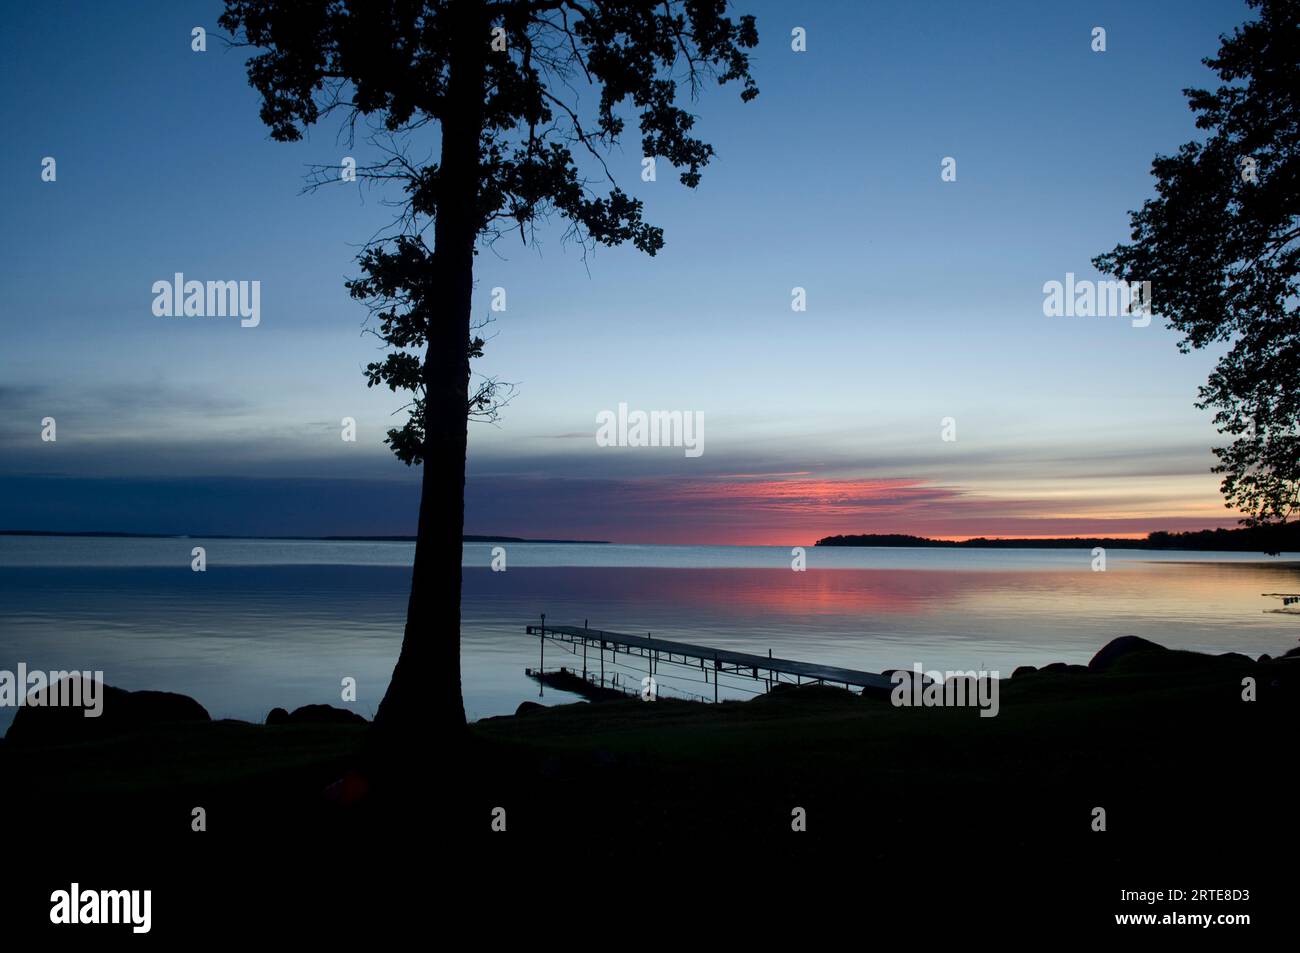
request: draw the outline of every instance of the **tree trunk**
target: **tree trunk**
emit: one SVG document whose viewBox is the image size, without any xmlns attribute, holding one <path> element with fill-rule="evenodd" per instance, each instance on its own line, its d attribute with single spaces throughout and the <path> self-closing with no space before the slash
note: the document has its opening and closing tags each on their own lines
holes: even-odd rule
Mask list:
<svg viewBox="0 0 1300 953">
<path fill-rule="evenodd" d="M 478 208 L 479 176 L 479 138 L 482 130 L 485 62 L 489 39 L 488 22 L 481 1 L 462 0 L 451 7 L 454 19 L 447 92 L 449 107 L 443 118 L 432 263 L 435 296 L 443 308 L 431 318 L 424 365 L 425 435 L 422 487 L 412 582 L 402 646 L 389 687 L 376 715 L 375 726 L 384 737 L 428 741 L 459 739 L 466 726 L 460 678 L 460 593 L 470 367 L 469 352 L 474 251 L 481 224 Z"/>
</svg>

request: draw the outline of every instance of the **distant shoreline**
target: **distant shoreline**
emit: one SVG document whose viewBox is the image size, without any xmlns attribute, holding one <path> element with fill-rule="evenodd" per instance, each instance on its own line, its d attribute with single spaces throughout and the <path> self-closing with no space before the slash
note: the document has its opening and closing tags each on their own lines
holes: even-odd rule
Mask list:
<svg viewBox="0 0 1300 953">
<path fill-rule="evenodd" d="M 1155 551 L 1253 552 L 1271 555 L 1300 552 L 1300 524 L 1288 524 L 1282 527 L 1205 530 L 1179 533 L 1154 532 L 1143 538 L 1099 537 L 1021 538 L 996 538 L 980 537 L 962 540 L 937 539 L 903 534 L 870 534 L 838 535 L 820 538 L 814 545 L 823 548 L 933 548 L 956 549 L 1088 549 L 1097 548 Z M 0 537 L 57 538 L 248 540 L 252 541 L 383 542 L 416 543 L 414 535 L 265 536 L 199 533 L 194 534 L 140 533 L 113 531 L 58 531 L 0 528 Z M 465 534 L 461 542 L 569 545 L 615 545 L 607 540 L 557 539 Z M 703 546 L 723 544 L 696 544 Z"/>
<path fill-rule="evenodd" d="M 84 532 L 28 530 L 0 530 L 0 537 L 43 537 L 151 539 L 203 539 L 281 541 L 399 542 L 416 542 L 416 536 L 357 536 L 341 535 L 319 536 L 257 536 L 201 533 L 197 534 L 136 533 L 107 531 L 88 531 Z M 609 545 L 607 540 L 535 539 L 508 536 L 488 535 L 464 535 L 461 542 L 493 542 Z"/>
<path fill-rule="evenodd" d="M 1100 548 L 1176 551 L 1260 552 L 1272 555 L 1300 551 L 1300 524 L 1291 523 L 1281 526 L 1207 530 L 1172 533 L 1160 531 L 1150 533 L 1144 538 L 1083 537 L 1027 539 L 1023 538 L 991 538 L 981 537 L 963 540 L 945 540 L 901 534 L 867 534 L 830 536 L 818 540 L 815 545 L 819 547 L 878 547 L 995 549 L 1004 548 L 1027 549 Z"/>
</svg>

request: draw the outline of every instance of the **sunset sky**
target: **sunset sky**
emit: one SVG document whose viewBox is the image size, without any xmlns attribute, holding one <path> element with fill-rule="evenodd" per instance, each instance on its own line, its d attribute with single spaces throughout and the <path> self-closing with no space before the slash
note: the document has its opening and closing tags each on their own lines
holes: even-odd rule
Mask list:
<svg viewBox="0 0 1300 953">
<path fill-rule="evenodd" d="M 611 171 L 667 235 L 659 256 L 565 244 L 559 221 L 525 248 L 516 234 L 479 253 L 476 313 L 488 317 L 492 287 L 508 292 L 479 370 L 517 385 L 498 425 L 471 425 L 466 532 L 656 543 L 807 543 L 831 533 L 903 532 L 945 537 L 1115 535 L 1235 525 L 1219 498 L 1210 415 L 1192 406 L 1217 354 L 1179 355 L 1174 332 L 1117 318 L 1044 317 L 1042 284 L 1074 274 L 1096 279 L 1089 259 L 1128 237 L 1127 213 L 1151 194 L 1150 159 L 1197 135 L 1181 89 L 1214 81 L 1200 62 L 1249 11 L 1227 0 L 1007 4 L 1002 11 L 915 2 L 734 3 L 757 15 L 761 44 L 752 64 L 762 95 L 742 105 L 734 88 L 705 91 L 696 130 L 718 150 L 698 190 L 685 190 L 662 162 L 657 182 L 643 183 L 637 137 L 610 156 Z M 381 444 L 402 400 L 364 385 L 361 369 L 382 352 L 344 288 L 359 249 L 393 214 L 382 193 L 347 183 L 300 195 L 307 165 L 374 156 L 364 142 L 349 146 L 329 120 L 299 144 L 271 142 L 237 52 L 217 40 L 218 2 L 163 2 L 75 11 L 56 2 L 8 9 L 0 56 L 6 87 L 23 91 L 0 102 L 6 213 L 0 240 L 0 529 L 297 535 L 414 533 L 418 477 Z M 261 326 L 241 329 L 237 319 L 155 317 L 150 286 L 179 272 L 198 280 L 260 280 Z M 596 415 L 619 406 L 703 413 L 704 454 L 688 458 L 680 448 L 597 447 Z M 191 27 L 210 29 L 208 52 L 190 51 Z M 807 28 L 808 52 L 790 51 L 791 27 Z M 358 442 L 340 440 L 342 417 L 357 418 Z M 57 182 L 40 181 L 42 157 L 57 158 Z M 1107 52 L 1089 49 L 1093 26 L 1107 29 Z M 957 182 L 940 181 L 943 157 L 957 159 Z M 793 287 L 807 288 L 807 312 L 791 311 Z M 57 442 L 40 440 L 45 416 L 57 419 Z M 942 418 L 955 418 L 957 440 L 941 441 Z"/>
</svg>

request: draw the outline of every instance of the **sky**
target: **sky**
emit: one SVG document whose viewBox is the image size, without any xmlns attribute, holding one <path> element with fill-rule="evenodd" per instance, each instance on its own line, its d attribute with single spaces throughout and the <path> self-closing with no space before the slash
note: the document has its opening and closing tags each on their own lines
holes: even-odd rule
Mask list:
<svg viewBox="0 0 1300 953">
<path fill-rule="evenodd" d="M 474 314 L 492 319 L 480 371 L 516 387 L 498 422 L 471 424 L 465 532 L 642 543 L 805 544 L 834 533 L 900 532 L 939 537 L 1118 535 L 1236 525 L 1220 497 L 1211 448 L 1224 442 L 1194 400 L 1218 353 L 1179 354 L 1176 332 L 1120 317 L 1045 317 L 1044 283 L 1098 277 L 1089 261 L 1128 237 L 1128 213 L 1152 194 L 1151 159 L 1198 135 L 1181 90 L 1216 80 L 1200 61 L 1250 12 L 1241 1 L 998 2 L 734 2 L 757 16 L 760 44 L 751 61 L 761 95 L 745 105 L 736 87 L 708 88 L 691 107 L 716 154 L 697 189 L 684 188 L 665 163 L 644 183 L 637 135 L 608 156 L 612 175 L 665 231 L 666 249 L 652 258 L 625 247 L 584 252 L 555 223 L 526 245 L 511 235 L 479 250 Z M 303 194 L 308 166 L 374 155 L 327 120 L 293 145 L 271 141 L 244 73 L 245 54 L 219 42 L 218 2 L 8 5 L 0 46 L 3 205 L 0 286 L 0 529 L 252 535 L 410 534 L 415 531 L 419 476 L 382 445 L 385 431 L 402 420 L 400 396 L 366 387 L 361 369 L 383 353 L 346 288 L 360 246 L 392 219 L 391 194 L 349 182 Z M 260 321 L 155 316 L 153 285 L 180 272 L 188 279 L 261 282 Z M 597 416 L 620 407 L 701 415 L 704 452 L 688 456 L 681 447 L 600 446 Z M 209 30 L 207 52 L 190 49 L 195 25 Z M 340 439 L 343 417 L 356 419 L 356 442 Z M 807 51 L 791 50 L 793 28 L 805 28 Z M 1091 50 L 1095 26 L 1106 29 L 1106 52 Z M 492 288 L 505 288 L 505 311 L 492 312 Z M 56 181 L 42 181 L 43 158 L 56 159 Z M 806 289 L 806 311 L 792 310 L 793 288 Z M 940 177 L 945 157 L 956 159 L 956 181 Z M 56 440 L 42 440 L 44 418 L 56 420 Z"/>
</svg>

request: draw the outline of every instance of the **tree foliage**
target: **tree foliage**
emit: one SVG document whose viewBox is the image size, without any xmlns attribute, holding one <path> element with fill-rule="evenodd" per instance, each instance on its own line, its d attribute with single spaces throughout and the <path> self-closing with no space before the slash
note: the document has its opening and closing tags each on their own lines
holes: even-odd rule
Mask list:
<svg viewBox="0 0 1300 953">
<path fill-rule="evenodd" d="M 693 134 L 695 117 L 678 102 L 683 93 L 696 96 L 705 80 L 740 83 L 743 101 L 758 95 L 746 52 L 758 43 L 754 17 L 729 18 L 724 0 L 498 0 L 228 0 L 220 23 L 242 44 L 261 50 L 248 60 L 249 81 L 262 94 L 261 116 L 276 140 L 294 141 L 330 113 L 341 113 L 347 130 L 373 119 L 373 142 L 385 151 L 383 160 L 356 170 L 359 179 L 400 184 L 403 192 L 396 231 L 370 243 L 360 258 L 362 277 L 347 283 L 351 296 L 368 304 L 378 319 L 378 333 L 395 350 L 366 369 L 368 384 L 414 393 L 409 421 L 387 441 L 400 459 L 418 464 L 425 441 L 427 376 L 420 356 L 442 308 L 437 246 L 426 245 L 425 235 L 449 200 L 469 200 L 469 229 L 488 240 L 517 231 L 526 242 L 538 224 L 554 214 L 570 223 L 567 235 L 591 246 L 629 243 L 652 256 L 664 245 L 663 231 L 643 219 L 642 203 L 619 188 L 603 157 L 620 142 L 629 118 L 639 126 L 641 153 L 670 161 L 685 186 L 695 187 L 715 150 Z M 462 127 L 478 138 L 471 169 L 411 160 L 414 142 L 431 129 L 444 136 Z M 467 397 L 466 413 L 491 416 L 496 406 L 497 384 L 491 380 Z M 474 335 L 468 343 L 470 357 L 482 355 L 484 340 Z"/>
<path fill-rule="evenodd" d="M 1260 15 L 1223 38 L 1217 55 L 1204 61 L 1223 81 L 1216 90 L 1190 89 L 1183 91 L 1205 136 L 1153 161 L 1157 195 L 1131 214 L 1132 240 L 1093 260 L 1099 270 L 1131 281 L 1151 281 L 1153 309 L 1184 335 L 1180 350 L 1225 345 L 1224 354 L 1200 391 L 1197 407 L 1214 409 L 1216 427 L 1233 440 L 1215 451 L 1226 504 L 1243 512 L 1249 525 L 1282 522 L 1295 515 L 1300 494 L 1300 313 L 1297 309 L 1297 274 L 1300 263 L 1300 3 L 1295 0 L 1248 0 Z"/>
</svg>

